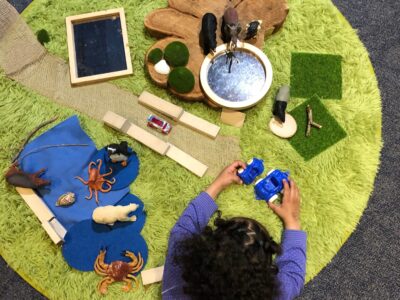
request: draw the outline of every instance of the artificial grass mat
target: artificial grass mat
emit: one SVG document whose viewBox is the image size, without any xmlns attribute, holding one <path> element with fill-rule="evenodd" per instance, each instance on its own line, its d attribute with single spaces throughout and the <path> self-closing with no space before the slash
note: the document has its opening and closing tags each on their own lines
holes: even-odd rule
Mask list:
<svg viewBox="0 0 400 300">
<path fill-rule="evenodd" d="M 240 136 L 243 161 L 255 156 L 265 159 L 266 169 L 275 168 L 289 170 L 301 189 L 302 201 L 301 219 L 303 229 L 308 232 L 307 261 L 307 280 L 311 279 L 329 262 L 353 231 L 367 203 L 378 167 L 381 144 L 381 103 L 376 80 L 367 52 L 354 31 L 329 0 L 289 0 L 290 12 L 282 29 L 266 41 L 264 51 L 271 61 L 274 71 L 273 85 L 265 100 L 246 112 L 246 122 L 241 130 L 219 123 L 219 113 L 201 103 L 184 103 L 154 85 L 145 73 L 144 60 L 146 51 L 156 41 L 144 31 L 143 18 L 154 9 L 167 6 L 167 1 L 114 1 L 108 0 L 87 2 L 83 0 L 63 1 L 35 0 L 22 15 L 35 32 L 45 28 L 52 38 L 45 46 L 53 54 L 68 59 L 65 31 L 65 16 L 123 6 L 126 12 L 130 47 L 134 69 L 133 76 L 114 81 L 118 86 L 138 95 L 146 89 L 183 106 L 187 110 L 222 126 L 221 133 Z M 323 104 L 349 136 L 306 162 L 287 141 L 276 137 L 266 128 L 271 116 L 273 98 L 280 85 L 289 84 L 291 52 L 331 53 L 342 56 L 343 95 L 341 101 L 324 100 Z M 108 296 L 102 298 L 96 291 L 96 286 L 101 278 L 92 272 L 86 273 L 73 270 L 63 260 L 60 249 L 49 240 L 36 218 L 17 193 L 0 178 L 0 253 L 10 265 L 37 289 L 52 299 L 160 299 L 160 283 L 125 295 L 118 283 L 110 286 Z M 149 246 L 149 258 L 146 269 L 164 264 L 169 230 L 189 201 L 210 183 L 212 178 L 207 177 L 199 179 L 167 158 L 161 157 L 145 147 L 129 139 L 142 164 L 139 175 L 130 190 L 145 203 L 148 217 L 142 233 Z M 61 106 L 11 81 L 0 73 L 0 116 L 2 123 L 0 130 L 1 147 L 0 164 L 3 174 L 8 167 L 10 159 L 32 127 L 56 114 L 61 120 L 77 112 Z M 267 227 L 274 238 L 279 241 L 282 228 L 281 221 L 260 201 L 255 201 L 252 187 L 231 186 L 216 201 L 226 217 L 240 215 L 255 218 Z M 82 126 L 99 147 L 127 138 L 80 114 Z M 288 107 L 288 112 L 303 103 L 304 99 L 293 98 Z"/>
<path fill-rule="evenodd" d="M 309 98 L 315 94 L 322 98 L 335 99 L 342 99 L 342 65 L 341 67 L 342 56 L 337 55 L 310 53 L 292 53 L 291 64 L 291 79 L 290 77 L 291 95 L 295 97 Z"/>
<path fill-rule="evenodd" d="M 315 95 L 305 102 L 298 106 L 292 111 L 290 113 L 295 119 L 297 123 L 298 129 L 295 135 L 290 139 L 290 143 L 294 148 L 306 161 L 311 159 L 320 153 L 346 137 L 346 133 L 325 107 L 318 96 Z M 313 121 L 323 126 L 321 129 L 313 127 L 311 129 L 311 135 L 306 138 L 307 117 L 306 108 L 309 104 L 313 113 Z"/>
</svg>

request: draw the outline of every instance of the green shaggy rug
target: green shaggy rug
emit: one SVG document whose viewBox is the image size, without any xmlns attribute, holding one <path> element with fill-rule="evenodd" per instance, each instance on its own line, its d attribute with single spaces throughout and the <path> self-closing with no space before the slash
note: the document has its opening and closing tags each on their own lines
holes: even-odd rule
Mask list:
<svg viewBox="0 0 400 300">
<path fill-rule="evenodd" d="M 222 125 L 222 133 L 240 137 L 243 160 L 256 156 L 265 159 L 266 168 L 289 170 L 301 189 L 302 201 L 301 224 L 308 234 L 307 280 L 313 278 L 334 256 L 355 228 L 367 204 L 379 163 L 379 154 L 381 147 L 381 102 L 376 79 L 367 52 L 355 32 L 329 0 L 289 0 L 290 12 L 282 30 L 266 41 L 264 50 L 270 59 L 274 70 L 273 86 L 264 101 L 247 111 L 246 122 L 241 130 Z M 342 56 L 342 100 L 322 100 L 325 107 L 348 135 L 343 139 L 306 162 L 287 141 L 275 137 L 267 128 L 274 96 L 280 85 L 290 83 L 291 52 L 334 54 Z M 39 222 L 15 191 L 0 178 L 0 253 L 19 274 L 38 290 L 51 299 L 101 299 L 95 288 L 100 279 L 96 274 L 79 272 L 72 269 L 63 260 L 60 249 L 51 242 L 42 229 Z M 143 24 L 144 17 L 153 10 L 167 5 L 167 0 L 143 1 L 137 0 L 65 1 L 35 0 L 24 13 L 23 17 L 35 32 L 46 28 L 51 38 L 45 46 L 50 52 L 67 60 L 65 16 L 124 6 L 126 13 L 131 53 L 134 66 L 134 76 L 113 81 L 118 86 L 138 95 L 144 89 L 155 91 L 174 102 L 182 104 L 187 110 L 219 124 L 219 113 L 200 103 L 184 103 L 157 88 L 144 72 L 144 54 L 154 41 L 145 31 Z M 156 267 L 164 263 L 169 231 L 187 203 L 209 184 L 212 178 L 199 179 L 167 158 L 163 158 L 130 140 L 141 161 L 140 174 L 131 187 L 132 192 L 140 197 L 146 205 L 148 217 L 142 233 L 149 246 L 149 257 L 147 268 Z M 8 79 L 0 71 L 0 146 L 0 169 L 5 172 L 12 156 L 31 128 L 55 115 L 65 118 L 77 113 L 73 110 L 62 107 Z M 223 193 L 217 201 L 226 217 L 240 215 L 255 218 L 266 226 L 274 237 L 279 240 L 283 225 L 263 202 L 254 200 L 252 187 L 234 186 Z M 106 128 L 100 123 L 80 114 L 81 124 L 99 147 L 125 137 Z M 146 289 L 142 287 L 134 293 L 126 294 L 121 291 L 121 284 L 115 284 L 110 287 L 107 299 L 160 299 L 160 284 L 155 284 Z M 307 99 L 293 98 L 288 107 L 289 112 Z"/>
</svg>

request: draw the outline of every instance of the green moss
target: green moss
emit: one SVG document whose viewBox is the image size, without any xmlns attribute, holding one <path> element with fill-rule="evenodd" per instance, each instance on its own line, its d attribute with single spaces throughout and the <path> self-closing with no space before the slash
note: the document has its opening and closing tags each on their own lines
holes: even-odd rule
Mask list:
<svg viewBox="0 0 400 300">
<path fill-rule="evenodd" d="M 43 46 L 46 42 L 47 44 L 50 40 L 50 38 L 48 32 L 44 29 L 42 29 L 38 31 L 37 30 L 36 35 L 38 40 Z"/>
<path fill-rule="evenodd" d="M 187 93 L 189 92 L 194 88 L 195 80 L 193 73 L 188 69 L 185 67 L 178 67 L 173 69 L 170 73 L 168 77 L 168 83 L 176 92 L 181 93 Z"/>
<path fill-rule="evenodd" d="M 151 51 L 148 56 L 148 60 L 152 63 L 155 64 L 159 62 L 163 57 L 163 52 L 160 48 L 156 48 L 152 50 Z"/>
<path fill-rule="evenodd" d="M 289 113 L 296 119 L 298 127 L 296 134 L 290 139 L 290 143 L 294 148 L 306 161 L 309 160 L 341 140 L 346 137 L 346 133 L 335 119 L 329 112 L 317 96 L 313 96 L 313 97 L 299 106 Z M 307 122 L 306 106 L 311 105 L 313 113 L 313 121 L 323 126 L 320 129 L 312 127 L 310 137 L 305 137 Z"/>
<path fill-rule="evenodd" d="M 188 62 L 189 56 L 189 51 L 186 45 L 181 42 L 176 41 L 167 45 L 167 46 L 164 51 L 165 52 L 164 56 L 166 61 L 167 61 L 170 66 L 175 67 L 185 66 Z"/>
<path fill-rule="evenodd" d="M 292 53 L 291 64 L 291 95 L 294 97 L 309 98 L 316 94 L 321 98 L 338 99 L 342 99 L 342 72 L 341 65 L 342 57 L 338 55 L 304 53 Z"/>
</svg>

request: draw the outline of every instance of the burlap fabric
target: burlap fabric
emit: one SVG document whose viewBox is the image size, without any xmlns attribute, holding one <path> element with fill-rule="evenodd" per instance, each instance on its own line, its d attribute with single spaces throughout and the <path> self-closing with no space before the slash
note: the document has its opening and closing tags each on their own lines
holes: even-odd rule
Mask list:
<svg viewBox="0 0 400 300">
<path fill-rule="evenodd" d="M 101 121 L 106 111 L 110 110 L 125 117 L 142 128 L 147 128 L 147 116 L 152 112 L 139 104 L 136 96 L 109 83 L 100 83 L 77 87 L 71 87 L 69 73 L 69 66 L 61 59 L 50 54 L 46 50 L 37 40 L 35 36 L 13 7 L 6 0 L 0 0 L 0 66 L 8 77 L 60 104 L 70 107 Z M 170 134 L 165 136 L 154 131 L 152 133 L 173 144 L 209 166 L 208 175 L 214 176 L 223 167 L 235 159 L 240 158 L 239 140 L 235 137 L 219 136 L 214 140 L 178 124 L 171 123 L 175 126 Z"/>
</svg>

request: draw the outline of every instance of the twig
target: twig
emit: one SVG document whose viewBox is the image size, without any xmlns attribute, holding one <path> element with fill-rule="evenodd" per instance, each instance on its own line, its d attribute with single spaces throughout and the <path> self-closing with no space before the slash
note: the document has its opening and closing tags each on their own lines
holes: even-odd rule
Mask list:
<svg viewBox="0 0 400 300">
<path fill-rule="evenodd" d="M 32 130 L 28 136 L 25 140 L 23 144 L 18 152 L 14 157 L 12 160 L 12 163 L 14 163 L 18 158 L 21 153 L 22 152 L 26 145 L 35 133 L 42 128 L 55 121 L 56 119 L 57 121 L 57 117 L 55 117 L 43 123 L 38 126 L 33 130 Z"/>
<path fill-rule="evenodd" d="M 23 155 L 19 160 L 20 161 L 21 161 L 27 156 L 33 153 L 46 149 L 51 148 L 62 147 L 66 147 L 83 146 L 89 146 L 89 144 L 58 144 L 56 145 L 47 145 L 39 147 L 28 152 Z"/>
<path fill-rule="evenodd" d="M 306 137 L 309 137 L 311 134 L 311 128 L 312 126 L 317 128 L 320 129 L 322 128 L 322 125 L 319 124 L 314 122 L 313 119 L 312 109 L 310 105 L 307 105 L 306 109 L 307 115 L 307 124 Z"/>
</svg>

